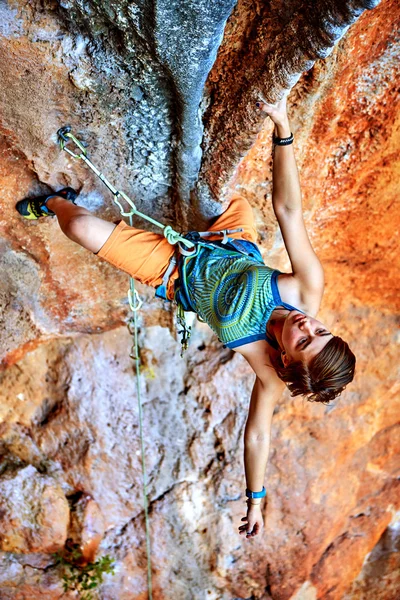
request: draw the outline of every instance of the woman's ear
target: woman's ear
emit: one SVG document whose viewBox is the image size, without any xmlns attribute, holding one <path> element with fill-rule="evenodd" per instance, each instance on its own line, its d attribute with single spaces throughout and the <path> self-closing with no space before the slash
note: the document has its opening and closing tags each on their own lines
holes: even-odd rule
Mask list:
<svg viewBox="0 0 400 600">
<path fill-rule="evenodd" d="M 282 350 L 281 355 L 282 362 L 285 368 L 286 367 L 287 367 L 289 363 L 290 362 L 288 357 L 286 353 L 286 351 Z"/>
</svg>

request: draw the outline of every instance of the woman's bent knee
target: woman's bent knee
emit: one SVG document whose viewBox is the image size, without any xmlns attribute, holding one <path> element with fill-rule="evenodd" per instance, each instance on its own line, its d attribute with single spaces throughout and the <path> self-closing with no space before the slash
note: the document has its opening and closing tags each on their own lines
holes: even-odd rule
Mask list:
<svg viewBox="0 0 400 600">
<path fill-rule="evenodd" d="M 75 215 L 70 218 L 66 222 L 62 224 L 62 229 L 65 234 L 72 240 L 79 243 L 87 237 L 88 233 L 89 226 L 88 219 L 90 219 L 90 216 L 84 215 Z"/>
<path fill-rule="evenodd" d="M 92 252 L 97 253 L 107 240 L 117 225 L 91 215 L 79 214 L 71 217 L 63 227 L 63 232 L 73 241 L 79 244 Z"/>
</svg>

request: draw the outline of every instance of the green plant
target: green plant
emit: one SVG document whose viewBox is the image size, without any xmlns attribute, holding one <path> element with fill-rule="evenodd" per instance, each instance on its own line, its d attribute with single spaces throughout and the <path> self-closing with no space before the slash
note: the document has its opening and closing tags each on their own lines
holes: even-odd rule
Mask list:
<svg viewBox="0 0 400 600">
<path fill-rule="evenodd" d="M 103 582 L 103 573 L 109 573 L 114 574 L 114 568 L 113 559 L 107 554 L 91 564 L 82 562 L 83 556 L 77 544 L 72 545 L 74 546 L 66 547 L 62 552 L 54 553 L 55 561 L 55 565 L 60 565 L 63 569 L 63 584 L 64 592 L 70 590 L 74 590 L 79 592 L 81 600 L 94 600 L 95 597 L 92 592 Z"/>
</svg>

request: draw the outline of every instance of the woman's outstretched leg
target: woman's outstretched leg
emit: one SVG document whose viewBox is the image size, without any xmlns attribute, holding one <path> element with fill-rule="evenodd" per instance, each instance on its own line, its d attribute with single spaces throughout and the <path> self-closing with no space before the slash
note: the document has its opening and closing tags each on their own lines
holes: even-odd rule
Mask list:
<svg viewBox="0 0 400 600">
<path fill-rule="evenodd" d="M 88 210 L 74 204 L 77 194 L 72 188 L 65 188 L 52 195 L 33 198 L 26 198 L 16 203 L 16 210 L 26 219 L 38 219 L 56 215 L 62 231 L 72 240 L 94 253 L 99 257 L 143 283 L 155 287 L 161 284 L 164 274 L 175 251 L 174 246 L 170 245 L 164 235 L 132 227 L 122 221 L 117 225 L 103 220 L 91 214 Z M 174 299 L 174 283 L 179 275 L 177 265 L 169 278 L 167 289 L 168 299 Z"/>
<path fill-rule="evenodd" d="M 82 207 L 75 205 L 75 200 L 78 195 L 76 191 L 68 187 L 60 190 L 54 194 L 32 198 L 26 198 L 16 203 L 16 210 L 26 219 L 35 220 L 56 215 L 60 226 L 62 230 L 69 238 L 92 252 L 97 253 L 105 243 L 112 233 L 116 226 L 93 215 L 89 211 Z"/>
<path fill-rule="evenodd" d="M 107 240 L 116 226 L 116 225 L 95 216 L 86 209 L 76 205 L 58 195 L 49 199 L 45 205 L 56 214 L 61 229 L 71 240 L 79 244 L 92 252 L 97 253 Z"/>
</svg>

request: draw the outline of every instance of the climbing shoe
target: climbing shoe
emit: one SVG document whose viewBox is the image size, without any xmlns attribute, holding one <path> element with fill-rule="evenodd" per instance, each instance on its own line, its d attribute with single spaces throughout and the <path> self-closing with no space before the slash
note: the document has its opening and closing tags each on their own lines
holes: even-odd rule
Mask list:
<svg viewBox="0 0 400 600">
<path fill-rule="evenodd" d="M 50 194 L 46 196 L 41 196 L 34 198 L 26 198 L 16 203 L 16 209 L 24 218 L 33 220 L 34 219 L 39 219 L 40 217 L 53 216 L 56 214 L 45 205 L 50 198 L 60 196 L 70 201 L 75 204 L 75 200 L 78 195 L 76 191 L 69 187 L 67 187 L 55 193 Z"/>
</svg>

